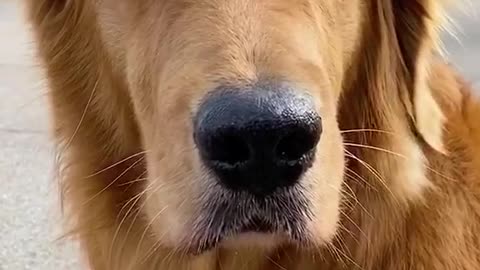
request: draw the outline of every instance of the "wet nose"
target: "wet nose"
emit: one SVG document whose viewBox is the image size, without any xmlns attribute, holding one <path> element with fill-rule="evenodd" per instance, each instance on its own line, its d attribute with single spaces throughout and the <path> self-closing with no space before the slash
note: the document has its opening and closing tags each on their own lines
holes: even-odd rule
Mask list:
<svg viewBox="0 0 480 270">
<path fill-rule="evenodd" d="M 237 191 L 245 191 L 262 196 L 270 194 L 281 188 L 286 188 L 292 186 L 299 181 L 303 173 L 311 167 L 315 157 L 316 148 L 322 131 L 321 118 L 316 112 L 313 100 L 307 93 L 283 86 L 271 87 L 225 88 L 219 88 L 209 94 L 201 104 L 194 121 L 194 139 L 204 165 L 215 174 L 219 182 L 229 189 Z"/>
</svg>

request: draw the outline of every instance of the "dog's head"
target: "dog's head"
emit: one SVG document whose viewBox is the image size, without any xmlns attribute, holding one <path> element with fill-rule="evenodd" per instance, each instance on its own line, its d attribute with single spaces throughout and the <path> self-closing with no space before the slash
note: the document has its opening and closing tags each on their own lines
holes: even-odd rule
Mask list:
<svg viewBox="0 0 480 270">
<path fill-rule="evenodd" d="M 148 180 L 144 187 L 146 216 L 155 236 L 163 245 L 199 254 L 218 245 L 236 246 L 242 243 L 253 245 L 275 245 L 287 242 L 303 245 L 318 245 L 330 241 L 337 231 L 339 221 L 345 170 L 345 150 L 341 128 L 397 129 L 404 143 L 397 152 L 406 152 L 414 148 L 416 142 L 422 141 L 441 152 L 442 116 L 427 87 L 427 79 L 440 4 L 435 0 L 163 0 L 116 1 L 99 1 L 101 32 L 108 51 L 127 79 L 129 92 L 147 156 Z M 407 196 L 418 191 L 413 187 L 407 187 L 397 193 Z M 414 178 L 407 185 L 423 186 Z"/>
</svg>

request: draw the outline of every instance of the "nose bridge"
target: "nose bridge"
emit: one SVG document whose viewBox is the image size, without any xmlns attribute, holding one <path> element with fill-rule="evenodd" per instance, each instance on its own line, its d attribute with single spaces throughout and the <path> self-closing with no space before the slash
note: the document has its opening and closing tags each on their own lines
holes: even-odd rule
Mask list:
<svg viewBox="0 0 480 270">
<path fill-rule="evenodd" d="M 241 81 L 254 82 L 273 79 L 303 82 L 309 82 L 313 80 L 306 75 L 306 66 L 310 67 L 314 63 L 317 70 L 319 65 L 318 54 L 312 52 L 314 46 L 305 39 L 304 45 L 294 40 L 296 33 L 287 34 L 291 30 L 299 28 L 290 27 L 284 22 L 279 23 L 282 14 L 269 10 L 268 6 L 256 3 L 244 4 L 244 9 L 234 9 L 222 12 L 221 21 L 215 25 L 215 35 L 212 46 L 209 50 L 215 60 L 210 62 L 209 74 L 224 81 L 231 82 Z M 237 1 L 224 1 L 228 3 Z"/>
<path fill-rule="evenodd" d="M 300 81 L 304 80 L 303 63 L 305 57 L 301 57 L 304 44 L 292 41 L 298 34 L 306 31 L 300 22 L 292 15 L 285 15 L 289 9 L 296 8 L 289 0 L 269 1 L 247 0 L 216 0 L 212 1 L 200 1 L 193 3 L 191 8 L 184 13 L 174 29 L 180 29 L 171 33 L 171 41 L 167 47 L 170 53 L 166 57 L 172 57 L 172 62 L 179 66 L 188 66 L 188 68 L 179 67 L 168 70 L 192 70 L 196 77 L 188 76 L 193 80 L 216 84 L 220 82 L 242 83 L 259 81 L 268 78 L 280 78 Z"/>
<path fill-rule="evenodd" d="M 270 22 L 268 22 L 267 7 L 259 1 L 247 0 L 239 0 L 235 1 L 221 1 L 212 11 L 210 25 L 211 34 L 209 53 L 208 57 L 213 57 L 214 61 L 210 61 L 210 72 L 213 76 L 218 77 L 226 81 L 244 80 L 255 81 L 260 77 L 265 70 L 273 71 L 272 67 L 266 68 L 271 57 L 274 53 L 274 46 L 279 43 L 274 41 L 271 30 Z"/>
<path fill-rule="evenodd" d="M 220 58 L 220 64 L 217 66 L 221 73 L 231 72 L 233 76 L 239 76 L 237 77 L 253 80 L 258 80 L 258 67 L 260 62 L 258 58 L 261 54 L 261 48 L 260 33 L 249 34 L 248 31 L 241 29 L 232 29 L 230 33 L 223 38 L 221 42 L 225 44 L 218 51 Z M 230 81 L 235 78 L 224 78 Z M 228 73 L 223 76 L 228 76 Z"/>
</svg>

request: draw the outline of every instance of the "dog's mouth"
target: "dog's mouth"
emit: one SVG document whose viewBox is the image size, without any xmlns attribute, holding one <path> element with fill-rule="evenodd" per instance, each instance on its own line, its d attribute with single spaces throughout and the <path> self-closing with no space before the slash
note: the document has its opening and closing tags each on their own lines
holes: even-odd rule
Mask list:
<svg viewBox="0 0 480 270">
<path fill-rule="evenodd" d="M 283 191 L 264 198 L 258 198 L 246 193 L 228 193 L 216 194 L 215 198 L 207 202 L 193 224 L 191 233 L 185 237 L 183 245 L 189 253 L 198 255 L 219 246 L 238 247 L 243 245 L 264 247 L 286 242 L 300 244 L 308 244 L 307 220 L 311 217 L 306 199 L 299 190 L 295 189 Z"/>
<path fill-rule="evenodd" d="M 216 234 L 210 234 L 206 231 L 206 237 L 201 241 L 192 244 L 189 248 L 191 253 L 197 255 L 206 252 L 219 246 L 229 248 L 249 247 L 253 246 L 263 248 L 267 248 L 275 245 L 280 242 L 291 241 L 295 241 L 296 239 L 286 231 L 276 230 L 274 224 L 267 224 L 263 222 L 260 224 L 253 222 L 237 229 L 223 231 Z"/>
</svg>

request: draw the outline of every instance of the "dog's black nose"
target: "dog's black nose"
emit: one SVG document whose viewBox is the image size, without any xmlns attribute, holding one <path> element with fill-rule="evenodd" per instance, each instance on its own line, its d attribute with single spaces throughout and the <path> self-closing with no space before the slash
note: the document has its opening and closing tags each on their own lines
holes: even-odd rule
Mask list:
<svg viewBox="0 0 480 270">
<path fill-rule="evenodd" d="M 315 155 L 315 151 L 322 129 L 321 120 L 315 109 L 314 103 L 311 97 L 305 93 L 293 90 L 284 86 L 274 87 L 270 86 L 237 89 L 233 88 L 220 88 L 208 95 L 199 108 L 194 125 L 194 138 L 203 162 L 210 170 L 214 172 L 222 184 L 231 190 L 243 190 L 257 195 L 264 196 L 269 194 L 280 188 L 289 187 L 296 183 L 304 172 L 312 165 Z"/>
</svg>

